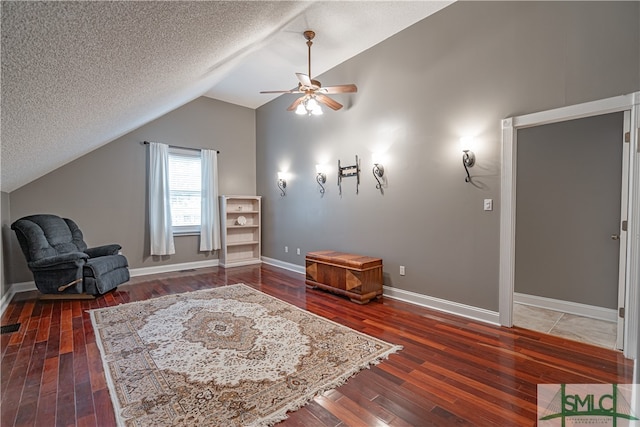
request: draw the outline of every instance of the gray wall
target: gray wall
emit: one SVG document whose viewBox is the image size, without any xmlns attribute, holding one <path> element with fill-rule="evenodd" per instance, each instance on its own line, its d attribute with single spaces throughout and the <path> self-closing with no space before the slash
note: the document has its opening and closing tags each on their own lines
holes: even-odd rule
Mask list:
<svg viewBox="0 0 640 427">
<path fill-rule="evenodd" d="M 634 376 L 633 383 L 638 384 L 640 384 L 640 340 L 637 340 L 637 347 L 635 363 L 634 368 Z M 637 307 L 640 307 L 640 293 L 636 293 L 637 299 Z"/>
<path fill-rule="evenodd" d="M 6 263 L 4 255 L 10 253 L 11 238 L 10 221 L 10 215 L 9 194 L 5 192 L 0 192 L 0 224 L 2 232 L 0 239 L 0 302 L 4 295 L 8 292 L 10 285 L 7 272 L 8 263 Z"/>
<path fill-rule="evenodd" d="M 305 251 L 326 249 L 345 250 L 384 258 L 386 285 L 496 311 L 498 307 L 500 158 L 500 120 L 504 118 L 623 94 L 639 90 L 639 2 L 458 2 L 320 76 L 319 80 L 326 84 L 357 83 L 358 94 L 334 96 L 346 106 L 341 112 L 327 112 L 321 117 L 299 117 L 284 110 L 294 99 L 292 95 L 282 96 L 257 110 L 257 188 L 264 205 L 263 255 L 303 266 Z M 357 196 L 353 177 L 343 181 L 343 195 L 339 198 L 336 183 L 337 161 L 351 165 L 356 154 L 362 157 L 362 186 Z M 464 183 L 459 138 L 475 135 L 477 163 L 471 170 L 473 184 Z M 376 190 L 371 171 L 371 153 L 384 151 L 388 182 L 383 196 Z M 321 198 L 314 180 L 316 162 L 331 164 L 326 195 Z M 276 172 L 285 169 L 291 174 L 286 197 L 280 197 L 276 184 Z M 495 200 L 493 212 L 482 211 L 485 197 Z M 400 265 L 406 266 L 406 277 L 398 274 Z M 303 255 L 294 254 L 298 246 Z"/>
<path fill-rule="evenodd" d="M 146 180 L 148 148 L 140 143 L 146 140 L 187 147 L 219 149 L 219 194 L 242 194 L 255 195 L 255 114 L 254 110 L 202 97 L 70 163 L 23 187 L 10 193 L 11 221 L 26 215 L 37 213 L 52 213 L 74 219 L 83 231 L 87 243 L 91 246 L 109 243 L 119 243 L 133 268 L 216 259 L 218 253 L 202 253 L 198 251 L 199 236 L 180 236 L 175 238 L 176 254 L 164 257 L 150 256 L 147 220 L 147 203 Z M 16 242 L 9 258 L 11 265 L 9 282 L 16 283 L 33 280 Z"/>
<path fill-rule="evenodd" d="M 616 234 L 620 226 L 623 131 L 623 112 L 609 114 L 518 130 L 517 141 L 517 182 L 515 292 L 613 309 L 618 307 L 618 282 L 620 241 L 610 239 L 611 234 Z"/>
</svg>

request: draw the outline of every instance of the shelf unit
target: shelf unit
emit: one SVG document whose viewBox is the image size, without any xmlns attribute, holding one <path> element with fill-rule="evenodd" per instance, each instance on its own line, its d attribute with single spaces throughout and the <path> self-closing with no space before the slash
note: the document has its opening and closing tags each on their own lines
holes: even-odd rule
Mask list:
<svg viewBox="0 0 640 427">
<path fill-rule="evenodd" d="M 220 196 L 221 240 L 222 248 L 219 262 L 222 267 L 230 267 L 261 263 L 261 196 L 230 196 L 224 195 Z M 245 222 L 239 221 L 244 216 Z"/>
</svg>

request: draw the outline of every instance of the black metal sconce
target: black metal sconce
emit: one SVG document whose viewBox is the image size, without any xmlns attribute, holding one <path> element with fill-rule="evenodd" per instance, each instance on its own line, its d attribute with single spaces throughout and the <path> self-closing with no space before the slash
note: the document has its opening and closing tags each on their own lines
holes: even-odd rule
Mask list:
<svg viewBox="0 0 640 427">
<path fill-rule="evenodd" d="M 277 185 L 281 192 L 281 196 L 283 197 L 287 194 L 285 190 L 287 185 L 286 182 L 286 177 L 284 173 L 282 172 L 278 172 L 278 180 Z"/>
<path fill-rule="evenodd" d="M 384 168 L 382 164 L 376 163 L 375 162 L 373 169 L 373 175 L 375 179 L 377 182 L 376 189 L 380 190 L 381 194 L 384 194 L 384 190 L 382 184 L 380 180 L 384 175 Z"/>
<path fill-rule="evenodd" d="M 323 165 L 316 165 L 316 180 L 320 187 L 320 194 L 324 196 L 325 190 L 324 185 L 322 185 L 326 183 L 326 174 L 325 169 Z"/>
<path fill-rule="evenodd" d="M 475 163 L 475 154 L 471 151 L 467 149 L 464 149 L 463 152 L 462 161 L 466 174 L 465 182 L 470 182 L 471 180 L 470 174 L 468 168 L 473 167 Z"/>
</svg>

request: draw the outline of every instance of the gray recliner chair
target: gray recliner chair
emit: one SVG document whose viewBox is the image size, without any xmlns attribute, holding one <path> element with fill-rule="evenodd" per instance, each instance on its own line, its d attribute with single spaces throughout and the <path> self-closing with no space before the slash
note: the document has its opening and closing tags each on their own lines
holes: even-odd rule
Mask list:
<svg viewBox="0 0 640 427">
<path fill-rule="evenodd" d="M 68 295 L 79 294 L 100 295 L 110 291 L 130 279 L 127 259 L 119 253 L 121 246 L 117 244 L 88 248 L 83 239 L 83 234 L 74 221 L 54 215 L 42 214 L 23 217 L 10 226 L 15 232 L 19 243 L 26 258 L 28 267 L 32 271 L 36 286 L 41 293 L 46 294 Z"/>
</svg>

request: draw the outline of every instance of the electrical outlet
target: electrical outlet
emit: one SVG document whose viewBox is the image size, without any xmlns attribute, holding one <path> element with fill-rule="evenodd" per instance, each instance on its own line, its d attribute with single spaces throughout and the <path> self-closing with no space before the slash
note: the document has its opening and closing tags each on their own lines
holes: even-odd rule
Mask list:
<svg viewBox="0 0 640 427">
<path fill-rule="evenodd" d="M 401 276 L 404 276 L 405 274 L 405 266 L 400 266 L 399 270 L 400 270 L 399 272 Z"/>
<path fill-rule="evenodd" d="M 493 209 L 493 200 L 491 199 L 484 199 L 484 211 L 492 211 Z"/>
<path fill-rule="evenodd" d="M 297 248 L 296 251 L 297 255 L 300 255 L 301 253 L 300 248 Z"/>
<path fill-rule="evenodd" d="M 288 253 L 288 246 L 284 246 L 284 252 L 287 253 Z"/>
</svg>

